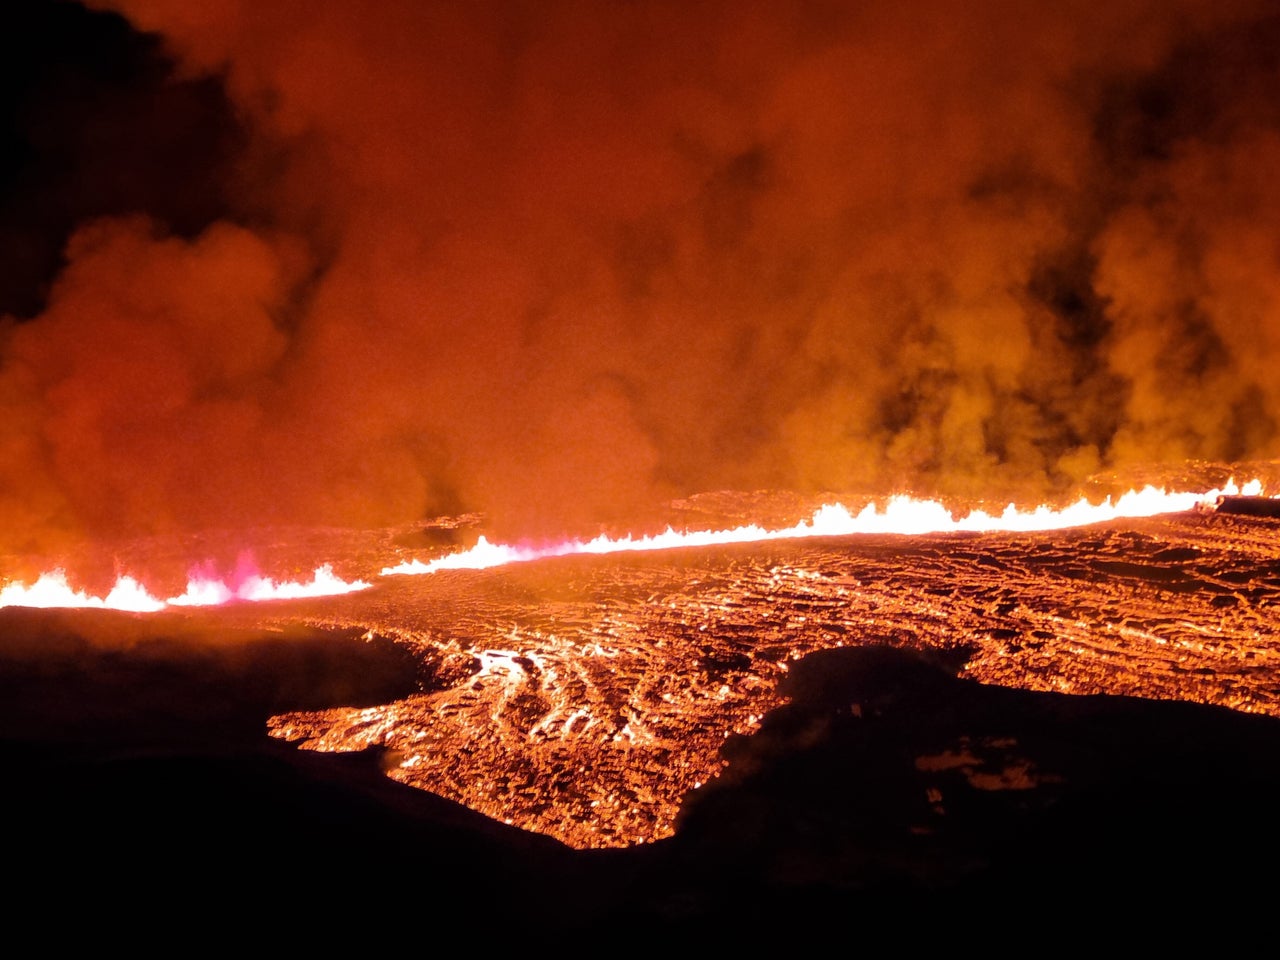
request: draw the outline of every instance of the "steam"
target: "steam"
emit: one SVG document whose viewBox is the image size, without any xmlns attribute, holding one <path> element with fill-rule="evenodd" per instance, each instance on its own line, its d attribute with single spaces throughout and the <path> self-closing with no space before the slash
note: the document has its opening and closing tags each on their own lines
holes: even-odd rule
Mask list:
<svg viewBox="0 0 1280 960">
<path fill-rule="evenodd" d="M 708 489 L 769 487 L 1035 498 L 1071 490 L 1093 473 L 1149 461 L 1275 457 L 1280 402 L 1280 184 L 1280 81 L 1274 56 L 1280 19 L 1267 4 L 1222 2 L 840 4 L 505 2 L 101 2 L 163 40 L 185 77 L 221 80 L 247 134 L 218 219 L 192 238 L 153 218 L 124 215 L 81 224 L 40 315 L 0 327 L 0 517 L 9 547 L 71 534 L 135 533 L 254 523 L 386 524 L 454 510 L 482 510 L 511 535 L 614 521 L 668 498 Z"/>
</svg>

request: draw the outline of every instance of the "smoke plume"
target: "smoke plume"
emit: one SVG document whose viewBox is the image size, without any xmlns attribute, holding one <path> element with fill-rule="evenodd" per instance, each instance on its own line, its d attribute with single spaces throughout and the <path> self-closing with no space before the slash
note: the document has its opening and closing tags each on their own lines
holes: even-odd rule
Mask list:
<svg viewBox="0 0 1280 960">
<path fill-rule="evenodd" d="M 674 2 L 335 0 L 94 0 L 94 16 L 128 28 L 168 72 L 140 80 L 166 108 L 132 124 L 131 143 L 172 144 L 177 117 L 210 117 L 183 136 L 207 138 L 208 162 L 155 173 L 155 196 L 93 209 L 66 227 L 59 262 L 37 304 L 0 325 L 0 517 L 8 547 L 24 547 L 60 535 L 130 534 L 254 523 L 392 524 L 446 511 L 479 510 L 513 533 L 581 529 L 701 490 L 775 488 L 1037 498 L 1074 488 L 1095 473 L 1158 460 L 1274 458 L 1280 417 L 1280 74 L 1280 18 L 1273 5 L 1222 0 L 1122 0 L 1116 3 Z"/>
</svg>

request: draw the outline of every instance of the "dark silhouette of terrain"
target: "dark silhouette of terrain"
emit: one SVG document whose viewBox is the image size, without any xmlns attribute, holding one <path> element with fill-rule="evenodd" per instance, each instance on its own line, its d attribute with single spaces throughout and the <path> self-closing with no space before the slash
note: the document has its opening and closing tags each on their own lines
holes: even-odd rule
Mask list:
<svg viewBox="0 0 1280 960">
<path fill-rule="evenodd" d="M 755 736 L 727 741 L 725 774 L 686 799 L 675 837 L 635 848 L 579 852 L 387 779 L 376 752 L 340 755 L 308 752 L 266 736 L 262 721 L 273 711 L 392 697 L 413 686 L 413 664 L 397 651 L 302 627 L 290 635 L 153 636 L 123 641 L 129 615 L 100 614 L 115 644 L 76 636 L 84 615 L 6 609 L 0 616 L 0 759 L 3 763 L 9 926 L 102 944 L 257 942 L 263 947 L 320 947 L 356 935 L 364 947 L 454 942 L 642 947 L 693 939 L 750 945 L 760 936 L 894 936 L 904 945 L 1022 937 L 1086 943 L 1107 931 L 1171 941 L 1242 922 L 1272 899 L 1280 835 L 1273 810 L 1280 791 L 1280 720 L 1217 707 L 1125 697 L 1060 695 L 986 686 L 959 676 L 964 656 L 874 646 L 825 651 L 798 661 L 784 684 L 789 703 L 768 716 Z"/>
</svg>

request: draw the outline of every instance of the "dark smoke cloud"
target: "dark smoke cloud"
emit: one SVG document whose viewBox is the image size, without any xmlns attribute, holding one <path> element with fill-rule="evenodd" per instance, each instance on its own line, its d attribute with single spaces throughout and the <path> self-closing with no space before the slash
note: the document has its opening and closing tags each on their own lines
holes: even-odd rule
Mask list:
<svg viewBox="0 0 1280 960">
<path fill-rule="evenodd" d="M 666 498 L 727 486 L 1037 498 L 1071 489 L 1096 472 L 1148 461 L 1274 457 L 1280 409 L 1280 273 L 1278 17 L 1268 4 L 1231 2 L 984 3 L 345 2 L 104 2 L 179 64 L 167 86 L 219 83 L 234 111 L 237 151 L 215 169 L 220 211 L 193 233 L 167 211 L 140 205 L 79 225 L 40 315 L 10 320 L 3 333 L 0 510 L 11 538 L 61 529 L 102 533 L 283 521 L 382 524 L 447 510 L 480 509 L 514 533 L 609 522 Z"/>
<path fill-rule="evenodd" d="M 221 84 L 213 76 L 168 83 L 172 68 L 159 38 L 138 33 L 119 15 L 89 12 L 71 1 L 12 0 L 0 7 L 0 251 L 0 312 L 27 319 L 39 313 L 60 265 L 67 235 L 88 218 L 149 211 L 163 220 L 171 232 L 189 238 L 226 213 L 220 168 L 245 145 Z"/>
</svg>

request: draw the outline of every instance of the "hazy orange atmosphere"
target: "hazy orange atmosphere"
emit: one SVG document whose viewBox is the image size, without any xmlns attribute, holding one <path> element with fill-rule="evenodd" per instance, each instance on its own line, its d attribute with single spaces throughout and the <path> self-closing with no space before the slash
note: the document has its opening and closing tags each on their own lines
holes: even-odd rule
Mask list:
<svg viewBox="0 0 1280 960">
<path fill-rule="evenodd" d="M 1105 472 L 1148 463 L 1275 456 L 1280 399 L 1280 194 L 1275 5 L 1255 2 L 943 3 L 244 2 L 94 2 L 81 33 L 112 39 L 132 73 L 44 64 L 45 84 L 11 106 L 30 157 L 10 169 L 0 323 L 0 550 L 42 550 L 80 539 L 278 523 L 377 525 L 474 510 L 510 534 L 591 530 L 670 498 L 715 489 L 855 490 L 1041 501 Z"/>
</svg>

